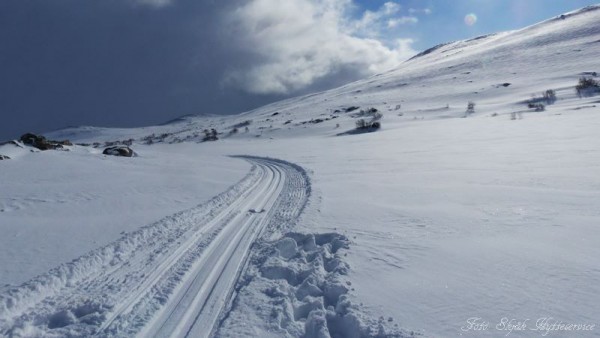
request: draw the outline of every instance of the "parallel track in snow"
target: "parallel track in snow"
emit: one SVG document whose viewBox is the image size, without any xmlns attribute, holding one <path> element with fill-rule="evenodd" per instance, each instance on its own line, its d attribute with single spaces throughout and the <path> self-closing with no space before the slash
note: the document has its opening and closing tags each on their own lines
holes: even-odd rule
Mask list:
<svg viewBox="0 0 600 338">
<path fill-rule="evenodd" d="M 252 163 L 254 167 L 247 176 L 227 191 L 202 205 L 170 217 L 125 236 L 119 240 L 54 270 L 0 296 L 0 335 L 30 334 L 35 335 L 67 334 L 72 335 L 110 337 L 114 336 L 203 337 L 211 335 L 230 302 L 234 287 L 247 259 L 253 243 L 261 236 L 267 236 L 294 222 L 303 210 L 310 193 L 310 185 L 305 172 L 298 166 L 279 160 L 246 156 L 240 157 Z"/>
</svg>

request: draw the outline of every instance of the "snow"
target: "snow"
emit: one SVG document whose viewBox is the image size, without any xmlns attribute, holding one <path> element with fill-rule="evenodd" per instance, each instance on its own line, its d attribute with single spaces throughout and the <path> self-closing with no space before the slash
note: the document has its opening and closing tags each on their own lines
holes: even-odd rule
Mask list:
<svg viewBox="0 0 600 338">
<path fill-rule="evenodd" d="M 0 284 L 19 284 L 47 271 L 59 264 L 73 259 L 119 238 L 122 232 L 134 231 L 167 215 L 190 208 L 218 194 L 245 175 L 249 166 L 242 161 L 225 158 L 216 161 L 191 145 L 176 147 L 155 146 L 151 147 L 139 146 L 135 148 L 139 155 L 136 159 L 101 155 L 101 150 L 75 146 L 69 151 L 26 153 L 17 160 L 4 160 L 0 172 L 1 187 L 0 192 L 0 251 Z"/>
<path fill-rule="evenodd" d="M 34 152 L 9 144 L 0 146 L 0 153 L 12 157 L 0 163 L 0 283 L 10 284 L 0 290 L 0 333 L 26 336 L 92 333 L 102 335 L 129 336 L 133 334 L 289 337 L 368 336 L 504 336 L 497 328 L 504 318 L 527 322 L 527 330 L 509 332 L 512 337 L 543 335 L 530 329 L 543 317 L 572 324 L 596 325 L 600 306 L 600 232 L 596 231 L 600 221 L 600 96 L 578 98 L 574 89 L 579 77 L 599 72 L 597 58 L 600 47 L 600 6 L 594 6 L 520 30 L 445 44 L 388 72 L 329 91 L 283 101 L 236 116 L 187 116 L 161 126 L 127 129 L 76 127 L 47 134 L 48 138 L 90 143 L 132 139 L 137 158 L 101 156 L 102 147 L 74 146 L 67 151 Z M 375 132 L 337 136 L 353 129 L 356 119 L 344 110 L 349 107 L 375 108 L 383 113 L 382 128 Z M 526 101 L 548 89 L 555 89 L 558 100 L 540 113 L 527 108 Z M 547 336 L 598 336 L 598 328 L 585 331 L 550 331 Z M 472 317 L 491 323 L 485 331 L 462 330 Z M 202 142 L 204 128 L 220 131 L 218 142 Z M 70 267 L 77 267 L 78 276 L 58 274 L 59 284 L 43 282 Z M 130 278 L 122 288 L 111 282 L 126 276 Z M 476 102 L 474 114 L 465 113 L 469 101 Z M 109 268 L 115 249 L 123 255 Z M 153 256 L 154 245 L 165 247 Z M 208 312 L 198 304 L 212 304 Z M 234 133 L 231 129 L 249 120 Z"/>
</svg>

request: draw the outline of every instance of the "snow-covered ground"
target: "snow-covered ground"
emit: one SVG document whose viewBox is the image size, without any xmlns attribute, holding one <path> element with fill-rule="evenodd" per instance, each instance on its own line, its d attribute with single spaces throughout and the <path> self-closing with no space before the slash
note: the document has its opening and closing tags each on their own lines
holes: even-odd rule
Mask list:
<svg viewBox="0 0 600 338">
<path fill-rule="evenodd" d="M 223 191 L 246 174 L 250 166 L 243 161 L 222 157 L 217 161 L 203 153 L 197 146 L 185 144 L 178 147 L 158 146 L 151 147 L 137 146 L 138 158 L 120 158 L 101 155 L 101 150 L 84 147 L 73 147 L 71 151 L 51 151 L 32 153 L 21 151 L 12 145 L 0 146 L 0 153 L 5 152 L 14 159 L 2 161 L 0 199 L 0 245 L 2 253 L 0 257 L 0 284 L 20 284 L 51 269 L 59 263 L 68 261 L 119 238 L 122 232 L 132 231 L 176 212 L 184 210 L 201 203 Z"/>
<path fill-rule="evenodd" d="M 102 147 L 75 146 L 69 151 L 30 152 L 10 144 L 0 146 L 0 153 L 12 158 L 0 162 L 0 283 L 8 284 L 0 289 L 0 334 L 10 335 L 137 335 L 298 336 L 358 336 L 422 334 L 426 336 L 505 336 L 504 319 L 527 323 L 523 331 L 513 330 L 509 336 L 599 337 L 600 326 L 600 231 L 600 96 L 578 97 L 574 88 L 581 75 L 600 79 L 600 7 L 595 6 L 519 30 L 439 46 L 389 72 L 333 90 L 275 103 L 237 116 L 188 116 L 161 126 L 133 129 L 73 128 L 47 133 L 49 138 L 89 143 L 133 139 L 138 158 L 120 158 L 100 155 Z M 351 135 L 360 110 L 372 107 L 384 114 L 381 130 Z M 588 325 L 587 331 L 533 331 L 537 321 L 552 317 L 547 322 Z M 555 90 L 558 100 L 541 111 L 527 108 L 527 101 L 549 89 Z M 220 132 L 217 142 L 199 142 L 210 127 Z M 472 320 L 489 323 L 487 330 L 473 330 Z M 475 113 L 465 114 L 469 101 L 475 102 Z M 230 155 L 253 155 L 261 158 L 238 158 Z"/>
</svg>

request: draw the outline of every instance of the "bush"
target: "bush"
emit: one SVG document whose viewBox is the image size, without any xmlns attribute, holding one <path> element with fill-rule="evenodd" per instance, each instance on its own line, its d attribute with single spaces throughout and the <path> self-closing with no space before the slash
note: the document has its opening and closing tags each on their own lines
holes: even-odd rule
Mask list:
<svg viewBox="0 0 600 338">
<path fill-rule="evenodd" d="M 364 117 L 356 121 L 356 129 L 379 129 L 381 126 L 379 120 L 383 118 L 383 115 L 375 108 L 370 108 L 366 110 L 361 110 L 361 111 L 352 115 L 352 117 Z"/>
<path fill-rule="evenodd" d="M 378 129 L 382 126 L 381 125 L 379 121 L 367 121 L 364 119 L 360 119 L 356 121 L 356 129 L 360 130 L 369 129 Z"/>
<path fill-rule="evenodd" d="M 233 125 L 231 128 L 238 128 L 246 127 L 252 124 L 252 120 L 247 120 Z"/>
<path fill-rule="evenodd" d="M 581 77 L 577 86 L 575 87 L 578 95 L 580 98 L 586 96 L 592 96 L 597 94 L 600 93 L 600 83 L 597 81 L 591 78 Z"/>
<path fill-rule="evenodd" d="M 531 103 L 527 106 L 531 109 L 533 109 L 537 112 L 545 111 L 545 105 L 542 103 Z"/>
<path fill-rule="evenodd" d="M 477 105 L 473 102 L 472 101 L 468 102 L 467 110 L 466 111 L 466 115 L 469 115 L 475 113 L 475 105 Z"/>
<path fill-rule="evenodd" d="M 360 110 L 360 111 L 351 115 L 351 117 L 357 118 L 358 117 L 368 117 L 372 119 L 380 119 L 384 116 L 375 108 L 371 108 L 364 110 Z"/>
<path fill-rule="evenodd" d="M 542 95 L 543 99 L 545 100 L 546 104 L 551 105 L 555 103 L 557 99 L 555 90 L 550 89 L 548 90 L 546 90 Z"/>
<path fill-rule="evenodd" d="M 214 141 L 218 140 L 216 128 L 215 130 L 214 128 L 209 131 L 210 130 L 206 129 L 204 131 L 205 136 L 203 139 L 203 141 Z"/>
</svg>

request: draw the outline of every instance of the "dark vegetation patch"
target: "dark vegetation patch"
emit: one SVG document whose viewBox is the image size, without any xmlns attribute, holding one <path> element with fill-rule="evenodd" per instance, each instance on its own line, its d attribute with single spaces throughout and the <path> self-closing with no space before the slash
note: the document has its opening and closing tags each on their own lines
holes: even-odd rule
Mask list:
<svg viewBox="0 0 600 338">
<path fill-rule="evenodd" d="M 585 97 L 592 96 L 596 95 L 600 93 L 600 83 L 596 80 L 592 78 L 588 77 L 580 77 L 579 82 L 575 88 L 579 97 Z"/>
<path fill-rule="evenodd" d="M 211 141 L 217 141 L 218 139 L 218 133 L 216 129 L 213 128 L 209 130 L 207 129 L 204 130 L 205 137 L 201 140 L 204 142 Z"/>
<path fill-rule="evenodd" d="M 239 128 L 246 127 L 252 124 L 252 120 L 248 120 L 232 125 L 231 128 Z"/>
</svg>

